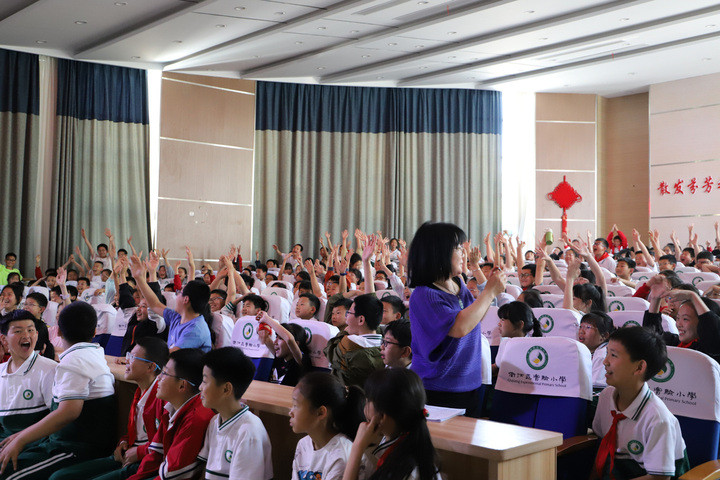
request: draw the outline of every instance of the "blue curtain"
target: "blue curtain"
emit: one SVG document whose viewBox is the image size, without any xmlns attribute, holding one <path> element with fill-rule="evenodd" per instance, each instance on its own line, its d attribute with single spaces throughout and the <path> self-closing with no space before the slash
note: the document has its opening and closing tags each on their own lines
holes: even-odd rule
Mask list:
<svg viewBox="0 0 720 480">
<path fill-rule="evenodd" d="M 102 232 L 109 226 L 121 239 L 133 235 L 135 245 L 146 251 L 150 243 L 149 198 L 149 157 L 148 98 L 146 72 L 141 70 L 60 59 L 58 64 L 57 127 L 53 178 L 56 189 L 53 196 L 50 248 L 57 264 L 62 264 L 75 245 L 81 245 L 80 230 L 85 228 L 91 241 L 95 244 L 106 241 Z"/>
<path fill-rule="evenodd" d="M 256 143 L 254 244 L 268 254 L 274 242 L 284 249 L 297 242 L 316 246 L 316 239 L 328 229 L 336 238 L 342 229 L 358 227 L 371 231 L 381 229 L 387 234 L 410 239 L 416 228 L 426 220 L 458 222 L 478 242 L 482 232 L 500 229 L 500 165 L 501 93 L 489 91 L 450 89 L 409 89 L 323 86 L 265 82 L 258 82 L 256 93 Z"/>
<path fill-rule="evenodd" d="M 0 206 L 0 223 L 3 227 L 0 231 L 0 248 L 5 249 L 0 253 L 3 257 L 6 252 L 14 252 L 19 256 L 17 266 L 24 275 L 32 274 L 34 264 L 33 259 L 36 253 L 32 250 L 38 233 L 35 220 L 40 211 L 38 171 L 39 117 L 39 59 L 37 55 L 5 50 L 0 49 L 0 159 Z"/>
</svg>

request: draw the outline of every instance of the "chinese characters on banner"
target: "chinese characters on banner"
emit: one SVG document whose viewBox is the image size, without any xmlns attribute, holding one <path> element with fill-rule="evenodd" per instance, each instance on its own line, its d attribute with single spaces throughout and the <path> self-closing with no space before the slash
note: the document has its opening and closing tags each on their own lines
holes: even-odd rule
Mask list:
<svg viewBox="0 0 720 480">
<path fill-rule="evenodd" d="M 686 181 L 682 179 L 678 179 L 674 182 L 659 181 L 660 182 L 657 188 L 661 196 L 666 195 L 682 195 L 689 194 L 694 195 L 697 193 L 710 193 L 714 189 L 720 189 L 720 180 L 716 183 L 711 176 L 706 176 L 702 182 L 695 177 L 694 177 Z"/>
</svg>

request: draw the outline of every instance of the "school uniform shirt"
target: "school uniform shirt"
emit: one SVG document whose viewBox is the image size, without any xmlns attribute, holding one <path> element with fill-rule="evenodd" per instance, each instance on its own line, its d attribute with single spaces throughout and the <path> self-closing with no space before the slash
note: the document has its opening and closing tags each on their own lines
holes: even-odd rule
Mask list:
<svg viewBox="0 0 720 480">
<path fill-rule="evenodd" d="M 251 412 L 247 406 L 243 405 L 240 411 L 225 422 L 221 422 L 219 414 L 214 416 L 207 429 L 203 447 L 197 459 L 206 463 L 205 474 L 205 480 L 219 480 L 228 478 L 232 480 L 272 480 L 273 474 L 270 439 L 261 420 Z"/>
<path fill-rule="evenodd" d="M 610 257 L 610 255 L 606 257 L 601 259 L 602 260 L 597 260 L 597 263 L 602 267 L 610 271 L 611 272 L 615 272 L 616 264 L 616 262 L 611 255 Z"/>
<path fill-rule="evenodd" d="M 94 262 L 99 262 L 103 263 L 103 269 L 107 269 L 111 270 L 112 268 L 112 261 L 110 257 L 108 256 L 104 257 L 100 257 L 97 253 L 92 257 L 91 267 Z"/>
<path fill-rule="evenodd" d="M 180 314 L 171 309 L 166 308 L 163 312 L 163 317 L 169 329 L 168 340 L 168 347 L 171 349 L 175 347 L 184 348 L 199 348 L 206 354 L 212 348 L 210 330 L 202 315 L 199 316 L 186 323 L 181 323 L 182 318 Z"/>
<path fill-rule="evenodd" d="M 596 348 L 592 355 L 592 384 L 594 388 L 603 388 L 607 386 L 605 375 L 606 371 L 603 363 L 607 355 L 607 342 L 605 342 Z"/>
<path fill-rule="evenodd" d="M 316 450 L 309 435 L 300 439 L 297 445 L 292 467 L 292 480 L 341 480 L 343 476 L 345 467 L 352 447 L 352 441 L 343 434 L 337 434 L 323 447 Z M 363 480 L 367 478 L 367 458 L 364 454 L 357 480 Z"/>
<path fill-rule="evenodd" d="M 199 394 L 188 399 L 177 411 L 169 402 L 161 409 L 156 411 L 156 418 L 160 419 L 159 426 L 150 444 L 148 454 L 142 459 L 138 471 L 128 480 L 141 480 L 149 478 L 180 480 L 195 478 L 201 470 L 201 464 L 197 461 L 197 457 L 201 450 L 208 425 L 215 413 L 203 406 Z"/>
<path fill-rule="evenodd" d="M 673 416 L 664 404 L 649 388 L 645 382 L 638 395 L 622 413 L 627 417 L 617 423 L 617 448 L 615 458 L 615 467 L 623 469 L 641 468 L 651 475 L 666 476 L 682 475 L 687 464 L 685 453 L 685 443 L 682 436 L 678 420 Z M 609 386 L 601 392 L 592 426 L 594 431 L 599 437 L 603 437 L 611 427 L 613 419 L 611 410 L 619 411 L 614 400 L 615 387 Z"/>
<path fill-rule="evenodd" d="M 128 445 L 137 447 L 137 456 L 140 461 L 147 455 L 149 447 L 149 440 L 154 438 L 160 422 L 156 422 L 156 411 L 162 411 L 165 405 L 165 401 L 156 397 L 158 378 L 152 384 L 144 393 L 138 387 L 135 392 L 132 405 L 128 422 L 128 432 L 125 436 L 121 437 L 121 441 L 126 441 Z"/>
<path fill-rule="evenodd" d="M 368 456 L 368 466 L 367 472 L 368 478 L 377 469 L 376 467 L 379 460 L 386 452 L 389 456 L 391 449 L 395 447 L 400 440 L 400 436 L 390 441 L 384 436 L 378 445 L 378 446 L 373 449 L 372 454 Z M 419 480 L 419 472 L 417 466 L 410 474 L 402 479 L 397 480 Z M 433 478 L 433 480 L 444 480 L 438 471 Z"/>
<path fill-rule="evenodd" d="M 93 343 L 80 342 L 73 345 L 60 355 L 55 375 L 54 384 L 52 389 L 54 402 L 59 403 L 65 400 L 80 399 L 86 401 L 112 396 L 114 392 L 114 378 L 108 367 L 103 348 Z"/>
<path fill-rule="evenodd" d="M 19 368 L 11 373 L 7 373 L 10 361 L 0 364 L 0 439 L 18 432 L 42 419 L 49 412 L 52 405 L 52 389 L 57 363 L 45 357 L 34 351 L 23 363 Z"/>
</svg>

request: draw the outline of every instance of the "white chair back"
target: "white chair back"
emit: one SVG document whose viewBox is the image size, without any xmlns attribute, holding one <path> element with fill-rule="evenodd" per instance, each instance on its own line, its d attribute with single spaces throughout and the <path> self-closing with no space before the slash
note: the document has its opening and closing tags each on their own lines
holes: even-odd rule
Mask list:
<svg viewBox="0 0 720 480">
<path fill-rule="evenodd" d="M 572 310 L 560 308 L 532 308 L 533 312 L 540 324 L 543 336 L 548 337 L 563 337 L 577 340 L 580 321 L 582 315 Z"/>
<path fill-rule="evenodd" d="M 310 339 L 311 362 L 314 367 L 330 369 L 330 365 L 324 353 L 324 350 L 328 341 L 339 333 L 339 329 L 331 324 L 316 320 L 308 320 L 294 319 L 290 322 L 299 325 L 305 329 Z"/>
<path fill-rule="evenodd" d="M 292 289 L 289 290 L 278 287 L 266 287 L 261 293 L 262 296 L 279 296 L 291 302 L 294 300 L 294 295 Z"/>
<path fill-rule="evenodd" d="M 631 326 L 642 326 L 644 312 L 634 311 L 612 311 L 607 313 L 613 320 L 614 328 L 619 328 Z M 664 331 L 677 334 L 678 332 L 675 320 L 668 315 L 662 314 L 661 316 L 663 332 Z"/>
<path fill-rule="evenodd" d="M 522 293 L 522 289 L 518 286 L 507 283 L 506 286 L 505 293 L 509 294 L 510 295 L 515 299 L 517 299 L 520 294 Z"/>
<path fill-rule="evenodd" d="M 563 295 L 564 293 L 560 287 L 556 285 L 540 285 L 533 288 L 542 294 Z"/>
<path fill-rule="evenodd" d="M 606 297 L 605 300 L 609 312 L 618 311 L 638 311 L 643 312 L 647 310 L 650 305 L 648 301 L 642 298 L 636 297 Z"/>
<path fill-rule="evenodd" d="M 497 314 L 499 307 L 494 306 L 490 306 L 487 311 L 481 322 L 481 329 L 483 336 L 487 338 L 490 346 L 496 346 L 500 344 L 501 338 L 499 323 L 500 320 Z"/>
<path fill-rule="evenodd" d="M 637 283 L 636 287 L 639 287 L 641 283 L 645 282 L 657 274 L 654 272 L 641 272 L 635 271 L 635 272 L 631 274 L 631 280 L 632 280 Z"/>
<path fill-rule="evenodd" d="M 696 273 L 700 272 L 699 270 L 694 267 L 690 266 L 686 266 L 679 264 L 677 264 L 675 269 L 674 271 L 679 274 L 680 273 Z"/>
<path fill-rule="evenodd" d="M 540 294 L 540 297 L 543 303 L 543 308 L 562 308 L 563 305 L 564 295 L 544 294 Z"/>
<path fill-rule="evenodd" d="M 213 345 L 214 348 L 221 348 L 233 345 L 232 338 L 234 327 L 234 319 L 226 315 L 215 312 L 213 314 L 212 329 L 215 334 L 215 341 Z"/>
<path fill-rule="evenodd" d="M 607 284 L 607 289 L 608 297 L 631 297 L 635 293 L 634 289 L 626 285 L 619 283 L 615 284 Z"/>
<path fill-rule="evenodd" d="M 98 335 L 105 334 L 109 334 L 114 330 L 117 311 L 113 306 L 105 303 L 92 304 L 96 312 L 97 316 L 97 325 L 95 334 Z"/>
<path fill-rule="evenodd" d="M 482 350 L 481 360 L 482 382 L 483 385 L 492 385 L 492 365 L 490 348 L 490 344 L 488 338 L 481 334 Z"/>
<path fill-rule="evenodd" d="M 261 295 L 261 297 L 267 301 L 269 306 L 268 313 L 271 317 L 282 323 L 286 323 L 289 319 L 291 308 L 291 302 L 282 296 L 276 295 Z"/>
<path fill-rule="evenodd" d="M 704 293 L 711 289 L 712 287 L 717 285 L 720 284 L 720 282 L 718 282 L 710 280 L 707 280 L 699 282 L 694 286 Z"/>
<path fill-rule="evenodd" d="M 706 281 L 713 281 L 720 284 L 720 276 L 714 273 L 710 272 L 682 272 L 677 274 L 683 282 L 691 284 L 695 286 L 701 282 Z"/>
<path fill-rule="evenodd" d="M 234 326 L 232 333 L 232 346 L 241 349 L 249 358 L 274 358 L 274 355 L 260 339 L 258 335 L 258 329 L 259 323 L 254 316 L 245 316 L 238 319 Z"/>
</svg>

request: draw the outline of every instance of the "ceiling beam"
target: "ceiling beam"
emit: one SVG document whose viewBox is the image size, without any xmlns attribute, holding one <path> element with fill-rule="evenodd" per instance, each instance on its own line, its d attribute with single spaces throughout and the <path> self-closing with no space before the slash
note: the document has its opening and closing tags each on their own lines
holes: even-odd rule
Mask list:
<svg viewBox="0 0 720 480">
<path fill-rule="evenodd" d="M 553 73 L 620 60 L 621 59 L 630 58 L 671 48 L 720 38 L 720 31 L 706 34 L 677 40 L 614 54 L 602 56 L 555 66 L 499 77 L 492 78 L 480 81 L 475 84 L 476 88 L 483 88 L 513 81 L 540 76 Z"/>
<path fill-rule="evenodd" d="M 554 52 L 573 47 L 577 47 L 594 43 L 603 40 L 608 40 L 630 34 L 636 34 L 657 28 L 664 27 L 711 15 L 720 13 L 720 5 L 718 5 L 654 20 L 600 33 L 540 47 L 525 50 L 450 67 L 401 79 L 397 82 L 399 86 L 415 86 L 423 84 L 429 80 L 459 73 L 475 70 L 481 68 L 520 60 Z"/>
<path fill-rule="evenodd" d="M 333 45 L 327 46 L 297 55 L 288 57 L 240 72 L 243 77 L 256 76 L 284 66 L 297 63 L 316 56 L 350 46 L 355 46 L 368 43 L 433 25 L 439 22 L 451 20 L 492 8 L 517 1 L 518 0 L 484 0 L 483 2 L 475 3 L 459 7 L 445 12 L 432 15 L 408 22 L 399 26 L 386 28 L 378 32 L 357 38 L 348 39 Z"/>
<path fill-rule="evenodd" d="M 234 48 L 248 42 L 255 41 L 268 36 L 281 32 L 290 28 L 304 25 L 332 14 L 336 14 L 355 7 L 360 4 L 364 3 L 368 0 L 344 0 L 335 4 L 301 15 L 286 22 L 279 23 L 222 43 L 194 53 L 169 63 L 165 65 L 165 70 L 174 70 L 194 66 L 192 60 L 196 60 L 202 57 L 227 49 Z"/>
<path fill-rule="evenodd" d="M 82 46 L 73 53 L 75 58 L 86 56 L 96 51 L 107 47 L 144 32 L 161 25 L 171 20 L 190 13 L 199 8 L 207 6 L 220 1 L 221 0 L 199 0 L 201 1 L 188 3 L 183 2 L 179 5 L 154 16 L 149 18 L 144 19 L 140 22 L 91 41 Z"/>
<path fill-rule="evenodd" d="M 27 0 L 25 3 L 11 10 L 7 13 L 0 17 L 0 23 L 8 19 L 21 12 L 39 4 L 49 1 L 47 0 Z"/>
<path fill-rule="evenodd" d="M 409 62 L 449 53 L 468 48 L 534 31 L 539 29 L 552 27 L 583 19 L 648 2 L 652 0 L 616 0 L 607 3 L 573 11 L 568 13 L 537 21 L 495 31 L 456 42 L 451 43 L 401 56 L 352 68 L 326 75 L 321 78 L 321 82 L 325 83 L 349 80 L 360 74 L 364 74 Z"/>
</svg>

